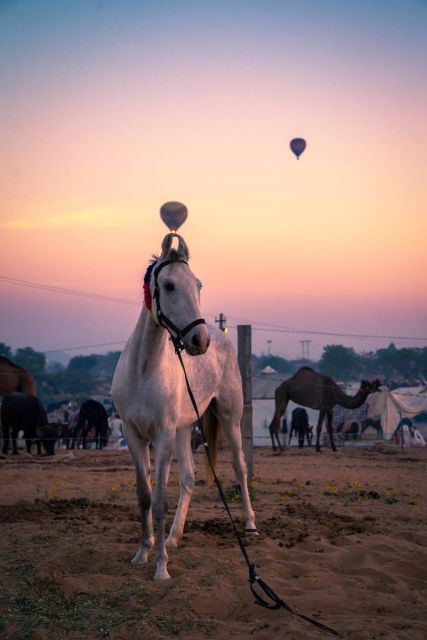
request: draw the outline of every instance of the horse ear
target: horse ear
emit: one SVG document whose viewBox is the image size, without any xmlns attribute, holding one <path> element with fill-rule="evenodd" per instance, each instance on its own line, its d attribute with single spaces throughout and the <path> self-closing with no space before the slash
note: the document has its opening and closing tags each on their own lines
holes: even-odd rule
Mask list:
<svg viewBox="0 0 427 640">
<path fill-rule="evenodd" d="M 190 256 L 188 247 L 185 241 L 181 236 L 177 235 L 178 241 L 178 253 L 180 257 L 187 261 L 188 261 Z"/>
<path fill-rule="evenodd" d="M 161 258 L 166 258 L 166 257 L 169 253 L 172 247 L 172 243 L 175 236 L 176 235 L 172 233 L 168 233 L 164 238 L 162 244 L 162 249 Z"/>
<path fill-rule="evenodd" d="M 168 233 L 164 238 L 162 244 L 162 253 L 160 259 L 166 259 L 172 248 L 173 241 L 176 238 L 178 242 L 178 246 L 176 251 L 179 257 L 187 262 L 189 259 L 189 250 L 187 245 L 184 239 L 179 235 L 175 233 Z"/>
</svg>

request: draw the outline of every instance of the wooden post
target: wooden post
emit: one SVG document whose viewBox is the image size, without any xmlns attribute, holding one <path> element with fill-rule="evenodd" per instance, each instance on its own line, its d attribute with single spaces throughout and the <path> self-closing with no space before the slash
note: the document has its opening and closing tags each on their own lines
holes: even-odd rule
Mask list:
<svg viewBox="0 0 427 640">
<path fill-rule="evenodd" d="M 252 378 L 251 355 L 251 325 L 237 325 L 238 349 L 238 361 L 242 380 L 243 402 L 244 406 L 241 422 L 241 429 L 243 448 L 248 471 L 248 482 L 250 483 L 253 478 L 253 420 L 252 397 Z"/>
</svg>

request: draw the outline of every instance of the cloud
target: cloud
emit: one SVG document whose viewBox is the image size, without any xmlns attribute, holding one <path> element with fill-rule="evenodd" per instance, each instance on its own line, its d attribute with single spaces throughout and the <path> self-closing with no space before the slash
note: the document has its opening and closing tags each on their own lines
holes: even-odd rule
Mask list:
<svg viewBox="0 0 427 640">
<path fill-rule="evenodd" d="M 121 226 L 119 222 L 123 215 L 118 211 L 93 210 L 89 211 L 60 214 L 53 216 L 24 218 L 6 221 L 0 223 L 0 228 L 19 230 L 46 229 L 80 228 L 117 228 Z"/>
</svg>

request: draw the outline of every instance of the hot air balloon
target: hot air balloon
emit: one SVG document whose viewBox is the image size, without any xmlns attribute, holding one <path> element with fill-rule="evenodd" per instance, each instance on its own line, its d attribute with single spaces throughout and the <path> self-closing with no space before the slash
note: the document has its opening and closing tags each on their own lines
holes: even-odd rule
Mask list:
<svg viewBox="0 0 427 640">
<path fill-rule="evenodd" d="M 304 151 L 306 147 L 306 141 L 302 138 L 293 138 L 290 143 L 290 147 L 292 151 L 295 155 L 298 160 L 300 158 L 299 157 Z"/>
<path fill-rule="evenodd" d="M 185 205 L 179 202 L 168 202 L 161 206 L 160 213 L 161 217 L 163 221 L 168 227 L 172 232 L 176 232 L 180 226 L 184 223 L 187 217 L 188 213 L 187 209 Z"/>
</svg>

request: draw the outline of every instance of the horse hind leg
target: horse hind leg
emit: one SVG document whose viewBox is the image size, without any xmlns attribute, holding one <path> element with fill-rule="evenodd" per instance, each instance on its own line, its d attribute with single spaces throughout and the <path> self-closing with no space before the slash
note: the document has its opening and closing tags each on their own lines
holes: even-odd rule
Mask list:
<svg viewBox="0 0 427 640">
<path fill-rule="evenodd" d="M 224 426 L 224 430 L 231 449 L 232 454 L 233 466 L 237 480 L 240 486 L 241 491 L 243 515 L 245 522 L 245 528 L 247 531 L 256 532 L 255 515 L 251 503 L 248 488 L 248 483 L 247 468 L 242 446 L 240 426 L 238 421 L 232 422 L 221 419 L 220 413 L 218 416 L 220 423 Z"/>
<path fill-rule="evenodd" d="M 175 439 L 175 432 L 172 430 L 167 430 L 162 433 L 154 443 L 156 459 L 155 487 L 153 495 L 153 515 L 156 521 L 157 535 L 156 570 L 154 577 L 155 580 L 162 580 L 170 578 L 167 568 L 168 557 L 165 540 L 165 525 L 168 509 L 167 498 L 166 493 Z"/>
<path fill-rule="evenodd" d="M 176 452 L 179 468 L 179 477 L 180 493 L 179 500 L 173 523 L 168 537 L 165 544 L 170 547 L 176 547 L 183 534 L 187 514 L 194 487 L 195 475 L 194 462 L 191 447 L 191 439 L 192 427 L 191 425 L 177 431 L 176 438 Z"/>
<path fill-rule="evenodd" d="M 140 511 L 141 533 L 141 542 L 139 548 L 131 562 L 134 565 L 145 565 L 148 561 L 148 556 L 154 544 L 154 540 L 151 509 L 150 459 L 148 441 L 142 441 L 127 433 L 128 444 L 134 461 L 136 474 L 137 494 Z"/>
</svg>

